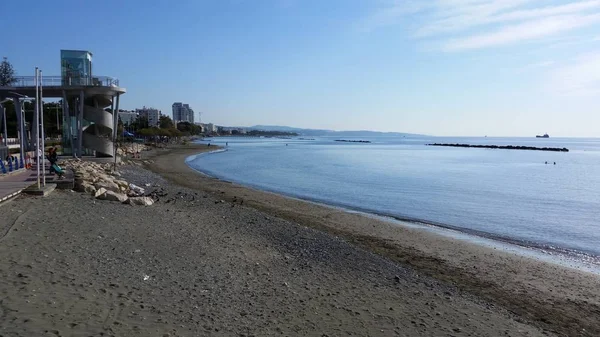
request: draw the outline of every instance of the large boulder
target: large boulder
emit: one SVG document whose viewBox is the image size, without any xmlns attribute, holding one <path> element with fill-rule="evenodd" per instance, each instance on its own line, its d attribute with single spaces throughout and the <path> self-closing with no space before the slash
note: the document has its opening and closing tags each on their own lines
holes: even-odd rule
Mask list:
<svg viewBox="0 0 600 337">
<path fill-rule="evenodd" d="M 94 195 L 95 198 L 98 199 L 103 199 L 106 194 L 107 190 L 106 189 L 101 187 L 102 188 L 98 188 Z"/>
<path fill-rule="evenodd" d="M 95 187 L 91 184 L 88 183 L 83 185 L 84 188 L 83 192 L 86 192 L 84 193 L 95 195 L 96 191 L 97 191 Z"/>
<path fill-rule="evenodd" d="M 116 179 L 112 181 L 118 185 L 118 186 L 122 188 L 127 189 L 129 184 L 124 180 L 120 180 Z"/>
<path fill-rule="evenodd" d="M 94 175 L 94 182 L 112 182 L 114 181 L 114 177 L 113 177 L 101 172 L 102 171 L 96 171 Z"/>
<path fill-rule="evenodd" d="M 153 204 L 154 202 L 152 198 L 148 197 L 131 197 L 133 198 L 129 198 L 128 203 L 131 205 L 145 206 L 149 206 Z"/>
<path fill-rule="evenodd" d="M 76 181 L 75 184 L 75 191 L 79 192 L 83 192 L 89 194 L 95 194 L 96 190 L 95 186 L 90 183 L 91 182 L 83 181 Z"/>
<path fill-rule="evenodd" d="M 127 201 L 128 199 L 128 197 L 124 194 L 111 191 L 107 191 L 104 196 L 103 200 L 114 201 L 122 202 L 122 203 Z"/>
<path fill-rule="evenodd" d="M 77 181 L 78 179 L 85 180 L 92 180 L 92 176 L 90 172 L 85 170 L 79 170 L 81 171 L 76 171 L 75 175 L 74 173 L 74 177 Z"/>
<path fill-rule="evenodd" d="M 121 192 L 119 185 L 111 181 L 99 181 L 95 183 L 94 186 L 97 189 L 103 188 L 109 191 L 117 192 L 117 193 Z"/>
</svg>

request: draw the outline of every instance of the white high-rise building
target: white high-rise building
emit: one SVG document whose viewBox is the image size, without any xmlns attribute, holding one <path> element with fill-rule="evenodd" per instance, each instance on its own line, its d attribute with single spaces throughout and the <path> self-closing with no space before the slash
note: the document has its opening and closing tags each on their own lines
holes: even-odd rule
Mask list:
<svg viewBox="0 0 600 337">
<path fill-rule="evenodd" d="M 176 122 L 188 122 L 193 124 L 194 122 L 194 113 L 193 109 L 188 105 L 190 104 L 185 104 L 181 102 L 176 102 L 172 104 L 173 121 Z"/>
<path fill-rule="evenodd" d="M 130 125 L 135 121 L 137 117 L 137 113 L 134 111 L 120 111 L 119 110 L 118 115 L 123 125 L 128 126 Z"/>
<path fill-rule="evenodd" d="M 159 127 L 160 112 L 158 109 L 150 108 L 148 108 L 144 106 L 142 109 L 136 109 L 136 113 L 141 117 L 146 117 L 148 121 L 148 126 L 151 127 Z"/>
<path fill-rule="evenodd" d="M 203 132 L 208 134 L 212 133 L 216 133 L 218 130 L 217 126 L 212 123 L 207 123 L 209 124 L 203 124 Z"/>
</svg>

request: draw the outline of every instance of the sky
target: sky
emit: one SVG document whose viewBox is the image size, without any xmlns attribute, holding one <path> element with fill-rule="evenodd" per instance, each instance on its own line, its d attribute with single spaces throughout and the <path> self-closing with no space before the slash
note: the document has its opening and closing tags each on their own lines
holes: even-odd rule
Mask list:
<svg viewBox="0 0 600 337">
<path fill-rule="evenodd" d="M 37 65 L 47 75 L 60 75 L 60 49 L 90 50 L 93 54 L 94 75 L 117 77 L 128 92 L 121 99 L 121 108 L 131 109 L 150 106 L 170 115 L 172 102 L 182 101 L 201 114 L 201 121 L 230 126 L 274 125 L 341 130 L 397 131 L 444 136 L 530 136 L 547 132 L 552 136 L 579 137 L 600 137 L 600 0 L 254 0 L 98 1 L 64 0 L 42 1 L 23 0 L 3 2 L 0 56 L 7 56 L 19 75 L 32 75 Z"/>
</svg>

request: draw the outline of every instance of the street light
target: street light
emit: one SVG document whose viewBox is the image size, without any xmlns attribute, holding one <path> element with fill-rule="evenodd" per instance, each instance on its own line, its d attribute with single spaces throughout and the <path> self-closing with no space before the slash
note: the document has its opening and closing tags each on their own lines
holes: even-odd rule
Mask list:
<svg viewBox="0 0 600 337">
<path fill-rule="evenodd" d="M 22 160 L 24 158 L 25 136 L 26 131 L 25 128 L 26 121 L 25 118 L 25 108 L 23 102 L 26 101 L 32 102 L 35 99 L 26 95 L 11 91 L 9 93 L 17 98 L 21 106 L 21 110 L 20 114 L 15 111 L 17 114 L 19 122 L 20 146 L 20 155 Z M 4 110 L 4 131 L 5 137 L 7 137 L 6 122 L 6 114 Z M 9 99 L 14 101 L 14 98 L 7 98 Z"/>
<path fill-rule="evenodd" d="M 7 139 L 7 131 L 6 110 L 3 104 L 9 101 L 13 101 L 13 99 L 11 98 L 7 98 L 0 102 L 0 108 L 2 109 L 3 117 L 3 127 L 4 131 L 3 136 L 4 142 L 3 140 L 4 146 L 8 146 Z"/>
</svg>

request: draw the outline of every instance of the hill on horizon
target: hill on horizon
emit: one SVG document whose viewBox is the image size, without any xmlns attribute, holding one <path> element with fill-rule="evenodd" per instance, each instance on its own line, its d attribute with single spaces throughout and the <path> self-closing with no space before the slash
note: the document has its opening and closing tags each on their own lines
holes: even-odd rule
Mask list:
<svg viewBox="0 0 600 337">
<path fill-rule="evenodd" d="M 404 133 L 398 132 L 386 132 L 363 130 L 349 130 L 341 131 L 322 129 L 316 129 L 298 128 L 286 126 L 266 125 L 255 125 L 246 129 L 255 130 L 272 131 L 294 132 L 304 136 L 424 136 L 419 134 Z"/>
</svg>

